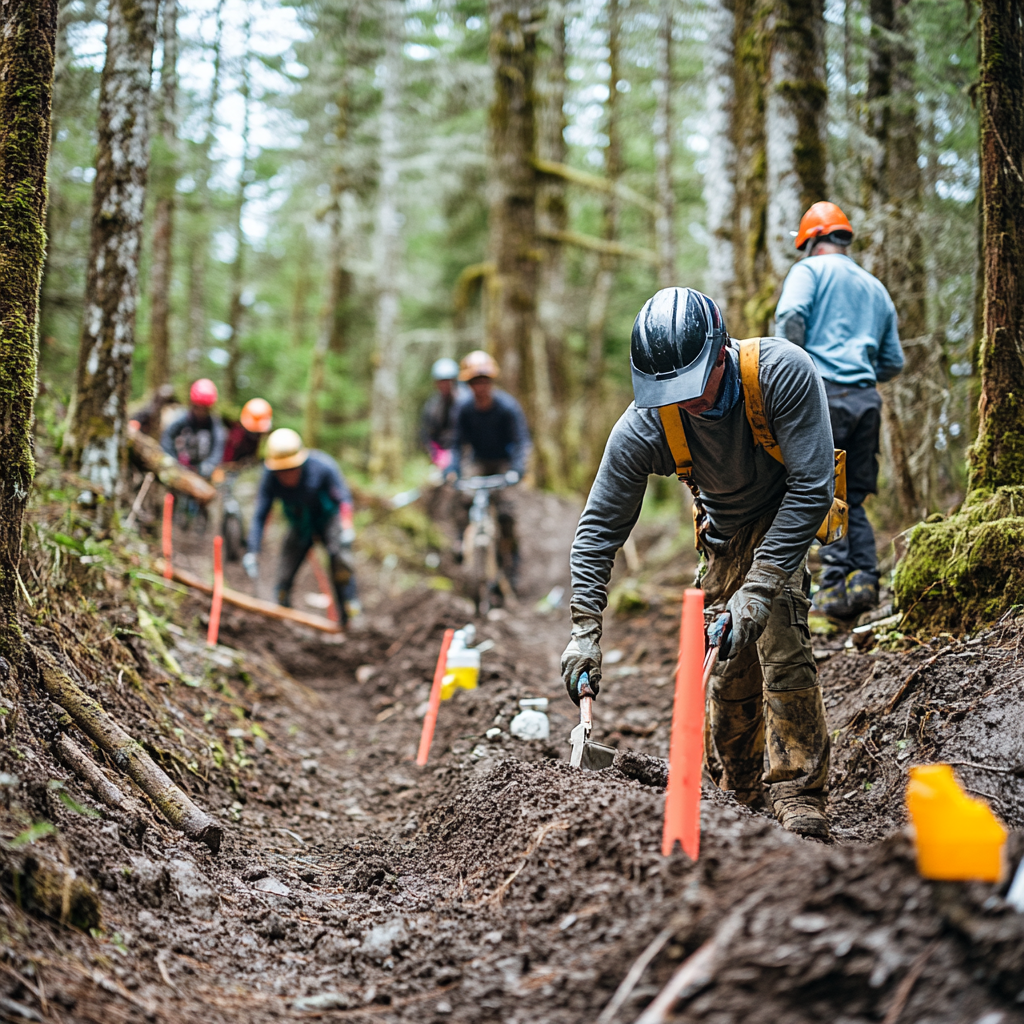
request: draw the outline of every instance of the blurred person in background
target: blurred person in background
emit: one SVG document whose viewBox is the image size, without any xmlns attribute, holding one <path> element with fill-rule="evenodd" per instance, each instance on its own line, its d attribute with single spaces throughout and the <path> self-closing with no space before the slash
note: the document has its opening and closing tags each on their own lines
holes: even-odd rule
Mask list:
<svg viewBox="0 0 1024 1024">
<path fill-rule="evenodd" d="M 190 388 L 190 407 L 170 423 L 163 433 L 161 443 L 163 450 L 182 464 L 206 479 L 210 479 L 214 471 L 223 459 L 226 436 L 226 431 L 220 416 L 212 410 L 218 399 L 218 391 L 213 382 L 204 378 L 195 381 Z"/>
<path fill-rule="evenodd" d="M 455 479 L 465 476 L 504 475 L 510 488 L 519 483 L 525 473 L 527 460 L 532 444 L 526 418 L 518 401 L 495 384 L 500 372 L 497 362 L 486 352 L 478 350 L 468 354 L 461 362 L 459 380 L 468 383 L 473 399 L 459 405 L 456 417 L 456 431 L 449 476 Z M 499 530 L 499 564 L 513 590 L 517 588 L 519 563 L 515 501 L 510 490 L 498 490 L 494 494 Z M 468 523 L 472 496 L 466 494 L 459 506 L 459 527 L 460 545 L 456 550 L 457 556 L 461 548 L 461 538 Z M 469 451 L 469 459 L 465 458 L 464 448 Z"/>
<path fill-rule="evenodd" d="M 794 244 L 804 257 L 789 270 L 776 311 L 777 334 L 805 350 L 824 381 L 835 448 L 845 449 L 849 527 L 847 537 L 821 549 L 822 570 L 819 589 L 813 598 L 814 611 L 841 619 L 852 618 L 878 605 L 879 598 L 876 540 L 863 505 L 867 495 L 877 493 L 878 460 L 882 399 L 875 384 L 893 379 L 903 368 L 904 358 L 898 334 L 896 308 L 883 283 L 852 261 L 847 252 L 855 233 L 841 208 L 827 201 L 812 204 L 801 220 Z"/>
<path fill-rule="evenodd" d="M 282 428 L 272 432 L 267 440 L 264 468 L 242 565 L 252 580 L 259 576 L 258 559 L 266 521 L 274 501 L 280 499 L 289 528 L 281 547 L 276 585 L 276 598 L 280 605 L 291 608 L 291 591 L 296 574 L 314 543 L 321 542 L 328 554 L 335 605 L 342 625 L 360 613 L 352 550 L 355 535 L 351 492 L 337 463 L 326 453 L 304 447 L 301 436 L 294 430 Z"/>
<path fill-rule="evenodd" d="M 456 419 L 459 406 L 473 397 L 469 387 L 459 380 L 459 364 L 452 358 L 440 358 L 433 363 L 431 370 L 436 392 L 427 400 L 422 410 L 420 436 L 422 445 L 434 466 L 443 472 L 450 466 L 456 439 Z"/>
</svg>

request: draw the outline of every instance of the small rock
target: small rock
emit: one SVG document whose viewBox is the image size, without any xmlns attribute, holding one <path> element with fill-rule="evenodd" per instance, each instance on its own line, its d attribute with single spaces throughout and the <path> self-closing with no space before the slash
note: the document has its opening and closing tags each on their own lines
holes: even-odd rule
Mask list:
<svg viewBox="0 0 1024 1024">
<path fill-rule="evenodd" d="M 301 769 L 305 775 L 314 775 L 318 772 L 319 765 L 318 761 L 314 759 L 303 759 L 301 762 Z"/>
<path fill-rule="evenodd" d="M 829 925 L 829 920 L 825 915 L 819 914 L 809 913 L 794 916 L 789 922 L 791 927 L 798 931 L 809 934 L 817 933 L 825 930 Z"/>
<path fill-rule="evenodd" d="M 376 666 L 370 665 L 361 665 L 356 670 L 355 676 L 357 683 L 362 684 L 368 683 L 377 670 Z"/>
<path fill-rule="evenodd" d="M 564 931 L 572 927 L 578 919 L 577 915 L 571 913 L 562 920 L 559 925 L 559 930 Z"/>
<path fill-rule="evenodd" d="M 396 945 L 404 941 L 406 937 L 405 923 L 402 918 L 396 918 L 374 927 L 364 936 L 361 947 L 362 952 L 368 956 L 378 959 L 384 959 L 390 956 Z"/>
<path fill-rule="evenodd" d="M 297 1010 L 314 1010 L 349 1009 L 352 1005 L 352 1000 L 348 994 L 328 991 L 317 995 L 303 997 L 295 1000 L 292 1007 Z"/>
<path fill-rule="evenodd" d="M 287 885 L 272 876 L 264 876 L 255 882 L 253 888 L 259 891 L 284 896 L 290 895 L 291 891 Z"/>
<path fill-rule="evenodd" d="M 277 913 L 271 913 L 262 921 L 261 933 L 267 937 L 271 941 L 283 938 L 286 934 L 287 929 L 286 922 Z"/>
<path fill-rule="evenodd" d="M 241 877 L 243 881 L 253 882 L 266 877 L 269 872 L 263 865 L 251 865 L 242 872 Z"/>
<path fill-rule="evenodd" d="M 213 912 L 219 905 L 219 898 L 216 892 L 205 880 L 194 863 L 180 859 L 174 859 L 169 862 L 168 868 L 173 888 L 180 904 L 188 910 Z"/>
<path fill-rule="evenodd" d="M 442 1015 L 446 1015 L 452 1013 L 452 1007 L 450 1003 L 445 1000 L 440 1000 L 435 1006 L 435 1013 Z"/>
<path fill-rule="evenodd" d="M 495 930 L 487 933 L 483 937 L 483 941 L 490 944 L 497 945 L 503 940 L 503 932 Z"/>
<path fill-rule="evenodd" d="M 256 736 L 253 742 L 254 751 L 258 754 L 264 754 L 268 748 L 266 742 L 262 737 Z"/>
</svg>

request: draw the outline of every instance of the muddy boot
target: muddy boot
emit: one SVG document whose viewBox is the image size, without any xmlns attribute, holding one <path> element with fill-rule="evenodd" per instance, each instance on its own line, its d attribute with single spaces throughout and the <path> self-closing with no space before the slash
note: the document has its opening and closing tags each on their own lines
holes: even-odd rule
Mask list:
<svg viewBox="0 0 1024 1024">
<path fill-rule="evenodd" d="M 848 615 L 852 617 L 877 607 L 879 600 L 877 580 L 871 574 L 858 570 L 851 573 L 846 577 L 845 586 L 848 609 Z"/>
<path fill-rule="evenodd" d="M 774 800 L 774 810 L 778 820 L 786 830 L 802 836 L 828 842 L 831 837 L 825 809 L 825 798 L 806 796 L 794 796 Z"/>
<path fill-rule="evenodd" d="M 842 619 L 848 618 L 852 615 L 846 589 L 846 580 L 841 580 L 837 584 L 819 589 L 813 597 L 811 608 L 812 612 L 830 617 Z"/>
</svg>

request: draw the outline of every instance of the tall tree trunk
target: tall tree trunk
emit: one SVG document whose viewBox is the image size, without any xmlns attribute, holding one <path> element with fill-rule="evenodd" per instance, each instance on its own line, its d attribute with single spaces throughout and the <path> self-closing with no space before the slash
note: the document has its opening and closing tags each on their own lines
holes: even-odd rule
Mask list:
<svg viewBox="0 0 1024 1024">
<path fill-rule="evenodd" d="M 796 228 L 804 211 L 814 202 L 827 198 L 825 120 L 827 98 L 824 52 L 824 0 L 774 0 L 767 21 L 767 81 L 765 115 L 767 212 L 766 226 L 769 278 L 762 287 L 766 294 L 770 285 L 774 295 L 797 256 L 790 231 Z"/>
<path fill-rule="evenodd" d="M 72 465 L 109 500 L 105 508 L 110 511 L 119 500 L 127 451 L 126 416 L 134 349 L 139 257 L 149 158 L 149 114 L 153 48 L 156 34 L 158 0 L 110 0 L 105 63 L 101 79 L 91 234 L 75 405 L 68 444 Z"/>
<path fill-rule="evenodd" d="M 1020 0 L 982 0 L 980 24 L 981 44 L 980 88 L 981 158 L 984 246 L 984 334 L 981 351 L 981 386 L 979 434 L 970 454 L 970 489 L 1019 485 L 1024 479 L 1024 2 Z"/>
<path fill-rule="evenodd" d="M 884 425 L 893 488 L 905 515 L 910 519 L 925 514 L 932 502 L 931 488 L 942 386 L 935 378 L 936 358 L 941 361 L 941 347 L 928 335 L 925 271 L 922 234 L 923 180 L 918 161 L 920 146 L 913 50 L 909 41 L 908 0 L 870 0 L 871 25 L 867 95 L 867 134 L 872 144 L 863 170 L 869 244 L 864 253 L 863 265 L 886 284 L 896 307 L 907 360 L 903 375 L 885 387 Z M 939 402 L 933 384 L 938 384 Z"/>
<path fill-rule="evenodd" d="M 251 30 L 251 19 L 247 18 L 244 31 L 245 47 L 242 58 L 240 91 L 243 101 L 243 118 L 241 135 L 242 157 L 233 210 L 233 233 L 235 244 L 235 254 L 230 276 L 231 289 L 228 319 L 229 334 L 228 343 L 229 357 L 224 376 L 224 395 L 228 402 L 237 405 L 239 394 L 239 372 L 242 355 L 241 344 L 241 331 L 245 308 L 243 301 L 245 273 L 246 241 L 243 226 L 243 218 L 250 173 L 249 152 L 251 117 L 251 87 L 249 67 Z"/>
<path fill-rule="evenodd" d="M 213 73 L 209 98 L 206 109 L 205 128 L 196 169 L 196 186 L 189 201 L 192 241 L 189 250 L 186 334 L 186 370 L 190 380 L 198 376 L 202 357 L 207 343 L 207 325 L 205 281 L 207 272 L 209 249 L 209 181 L 211 170 L 211 153 L 216 126 L 216 108 L 220 98 L 222 66 L 223 12 L 225 0 L 218 0 L 215 12 L 215 30 L 213 46 Z"/>
<path fill-rule="evenodd" d="M 660 287 L 665 288 L 676 284 L 676 247 L 674 230 L 675 198 L 672 180 L 673 155 L 672 114 L 672 93 L 673 87 L 672 56 L 673 8 L 675 0 L 661 0 L 661 6 L 657 44 L 657 103 L 654 124 L 654 148 L 656 163 L 656 186 L 659 211 L 655 225 L 659 261 L 658 274 Z"/>
<path fill-rule="evenodd" d="M 737 149 L 733 123 L 735 114 L 737 69 L 736 64 L 734 4 L 726 0 L 710 0 L 708 7 L 707 79 L 708 83 L 706 102 L 709 146 L 703 190 L 706 212 L 708 239 L 708 260 L 704 283 L 705 292 L 720 304 L 733 331 L 740 332 L 740 316 L 732 299 L 736 278 L 735 227 L 734 220 L 737 202 Z"/>
<path fill-rule="evenodd" d="M 535 422 L 538 484 L 559 490 L 565 485 L 565 466 L 569 464 L 564 427 L 565 413 L 569 398 L 565 359 L 566 311 L 567 295 L 563 244 L 548 238 L 538 243 L 543 256 L 539 271 L 537 310 L 537 324 L 533 333 L 534 394 L 537 407 Z M 543 94 L 539 112 L 538 151 L 543 160 L 565 163 L 567 151 L 565 139 L 566 25 L 565 4 L 556 0 L 549 7 L 545 31 L 549 52 L 541 78 Z M 546 231 L 564 231 L 569 226 L 565 179 L 550 175 L 539 184 L 537 192 L 538 226 Z"/>
<path fill-rule="evenodd" d="M 385 55 L 380 124 L 380 177 L 378 190 L 375 247 L 377 295 L 374 365 L 371 407 L 370 472 L 394 480 L 400 474 L 402 457 L 400 400 L 399 395 L 401 348 L 398 334 L 401 245 L 398 203 L 399 168 L 399 107 L 401 92 L 403 20 L 400 0 L 381 0 L 384 8 Z"/>
<path fill-rule="evenodd" d="M 163 60 L 161 72 L 161 111 L 159 135 L 162 144 L 158 159 L 154 161 L 153 186 L 156 197 L 153 220 L 153 237 L 152 248 L 150 354 L 147 369 L 147 384 L 154 391 L 170 379 L 169 299 L 172 273 L 172 250 L 177 172 L 177 130 L 176 107 L 177 79 L 177 0 L 163 0 Z"/>
<path fill-rule="evenodd" d="M 328 353 L 339 353 L 345 350 L 349 298 L 352 290 L 352 276 L 346 264 L 344 197 L 349 185 L 348 158 L 352 73 L 357 36 L 362 15 L 358 4 L 351 2 L 348 6 L 342 59 L 344 63 L 337 99 L 338 113 L 335 126 L 338 154 L 331 185 L 331 203 L 325 215 L 328 221 L 327 281 L 316 341 L 312 353 L 306 399 L 304 435 L 307 445 L 315 447 L 319 436 L 321 395 L 323 390 Z"/>
<path fill-rule="evenodd" d="M 537 177 L 532 163 L 535 151 L 534 82 L 538 12 L 511 0 L 489 0 L 490 60 L 494 76 L 494 98 L 489 114 L 490 161 L 489 176 L 489 247 L 496 272 L 493 279 L 494 297 L 488 308 L 493 323 L 495 355 L 502 369 L 503 386 L 520 397 L 531 421 L 535 421 L 535 405 L 527 391 L 531 382 L 527 367 L 530 357 L 531 337 L 536 316 L 538 271 L 536 228 Z"/>
<path fill-rule="evenodd" d="M 23 518 L 34 471 L 32 428 L 37 366 L 39 296 L 45 252 L 46 169 L 50 142 L 50 114 L 56 44 L 57 0 L 9 0 L 4 4 L 0 26 L 0 195 L 0 375 L 0 447 L 4 454 L 0 468 L 0 656 L 17 667 L 24 650 L 18 621 L 19 577 Z M 0 673 L 0 692 L 4 689 L 7 673 Z"/>
</svg>

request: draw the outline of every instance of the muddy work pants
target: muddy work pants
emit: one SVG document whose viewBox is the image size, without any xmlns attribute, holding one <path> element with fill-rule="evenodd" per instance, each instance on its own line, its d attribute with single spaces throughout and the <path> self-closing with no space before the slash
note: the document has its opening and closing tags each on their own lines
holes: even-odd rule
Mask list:
<svg viewBox="0 0 1024 1024">
<path fill-rule="evenodd" d="M 305 535 L 294 527 L 290 527 L 281 547 L 276 588 L 278 604 L 291 608 L 291 590 L 296 575 L 315 541 L 319 540 L 327 551 L 330 563 L 330 576 L 336 606 L 343 622 L 345 618 L 345 603 L 357 599 L 357 592 L 351 548 L 342 544 L 340 522 L 338 516 L 332 516 L 322 533 Z"/>
<path fill-rule="evenodd" d="M 705 733 L 705 755 L 709 773 L 721 789 L 735 791 L 740 802 L 760 804 L 766 783 L 770 804 L 792 796 L 826 797 L 830 744 L 821 691 L 810 643 L 806 568 L 801 564 L 773 603 L 767 627 L 757 642 L 748 646 L 726 662 L 719 662 L 709 681 Z M 714 544 L 718 551 L 704 550 L 706 562 L 700 578 L 708 621 L 723 611 L 728 600 L 742 584 L 757 547 L 774 517 L 767 517 L 741 531 L 725 544 Z"/>
</svg>

